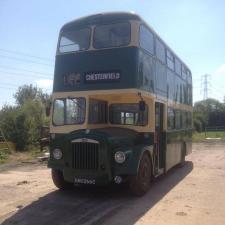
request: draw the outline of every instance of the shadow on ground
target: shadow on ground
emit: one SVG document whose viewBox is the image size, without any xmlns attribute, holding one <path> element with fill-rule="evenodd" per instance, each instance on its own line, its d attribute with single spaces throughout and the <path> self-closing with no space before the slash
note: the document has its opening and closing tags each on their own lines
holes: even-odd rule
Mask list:
<svg viewBox="0 0 225 225">
<path fill-rule="evenodd" d="M 81 188 L 62 193 L 63 192 L 57 191 L 49 193 L 27 206 L 23 208 L 2 223 L 4 225 L 12 225 L 16 224 L 23 225 L 70 225 L 91 224 L 95 225 L 108 224 L 107 221 L 112 221 L 120 216 L 120 224 L 124 224 L 129 225 L 133 224 L 159 201 L 175 186 L 191 172 L 193 168 L 193 162 L 188 161 L 183 168 L 175 168 L 165 175 L 155 181 L 150 190 L 146 195 L 140 198 L 132 197 L 125 186 L 123 187 L 114 186 L 109 188 Z M 121 216 L 121 213 L 125 210 L 132 211 L 126 216 Z"/>
</svg>

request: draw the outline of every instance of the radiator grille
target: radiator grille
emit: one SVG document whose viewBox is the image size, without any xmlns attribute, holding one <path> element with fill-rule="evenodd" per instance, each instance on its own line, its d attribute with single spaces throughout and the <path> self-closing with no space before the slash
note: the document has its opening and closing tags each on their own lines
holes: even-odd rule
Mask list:
<svg viewBox="0 0 225 225">
<path fill-rule="evenodd" d="M 98 169 L 99 161 L 99 144 L 95 143 L 81 142 L 75 142 L 77 143 L 72 143 L 72 167 L 75 169 L 81 169 L 96 170 Z"/>
</svg>

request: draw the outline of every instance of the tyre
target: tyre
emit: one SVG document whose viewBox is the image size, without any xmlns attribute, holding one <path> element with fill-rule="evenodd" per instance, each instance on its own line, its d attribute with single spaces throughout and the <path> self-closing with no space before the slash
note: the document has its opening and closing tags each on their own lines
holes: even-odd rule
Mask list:
<svg viewBox="0 0 225 225">
<path fill-rule="evenodd" d="M 53 182 L 57 188 L 59 188 L 61 190 L 65 190 L 71 188 L 72 188 L 73 184 L 72 186 L 72 183 L 66 182 L 64 179 L 62 171 L 58 170 L 52 169 L 52 172 L 51 173 Z"/>
<path fill-rule="evenodd" d="M 141 159 L 139 166 L 137 175 L 130 177 L 129 186 L 130 189 L 133 195 L 138 196 L 142 196 L 149 190 L 151 182 L 151 162 L 149 157 L 148 154 L 144 153 Z"/>
</svg>

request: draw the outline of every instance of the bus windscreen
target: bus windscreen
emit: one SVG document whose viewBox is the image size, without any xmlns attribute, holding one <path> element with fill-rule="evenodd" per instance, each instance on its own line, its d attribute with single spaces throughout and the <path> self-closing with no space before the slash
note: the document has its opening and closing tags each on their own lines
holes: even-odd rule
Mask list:
<svg viewBox="0 0 225 225">
<path fill-rule="evenodd" d="M 95 27 L 93 42 L 94 40 L 93 47 L 97 49 L 105 48 L 116 47 L 125 46 L 129 44 L 131 35 L 131 31 L 130 24 L 126 22 L 127 23 L 119 23 L 103 25 L 99 25 Z"/>
<path fill-rule="evenodd" d="M 91 30 L 90 28 L 84 28 L 82 29 L 76 30 L 72 30 L 64 31 L 61 35 L 59 46 L 59 53 L 72 52 L 87 50 L 88 49 L 90 44 Z"/>
</svg>

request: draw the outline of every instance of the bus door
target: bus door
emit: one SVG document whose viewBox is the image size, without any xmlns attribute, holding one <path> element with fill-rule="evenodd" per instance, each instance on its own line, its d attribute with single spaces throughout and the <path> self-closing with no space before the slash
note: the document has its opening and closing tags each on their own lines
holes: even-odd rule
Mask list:
<svg viewBox="0 0 225 225">
<path fill-rule="evenodd" d="M 164 119 L 163 121 L 164 113 L 164 104 L 157 102 L 155 104 L 155 135 L 154 146 L 155 164 L 156 174 L 161 175 L 159 174 L 163 173 L 163 167 L 164 149 L 165 136 L 163 133 L 163 125 Z"/>
</svg>

